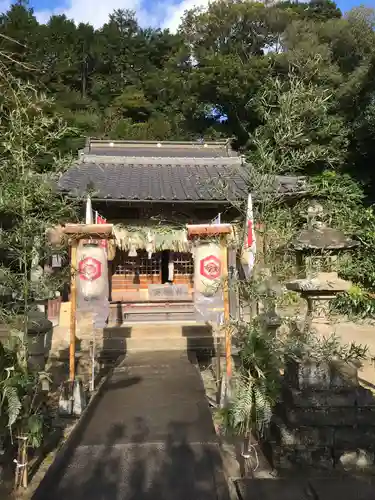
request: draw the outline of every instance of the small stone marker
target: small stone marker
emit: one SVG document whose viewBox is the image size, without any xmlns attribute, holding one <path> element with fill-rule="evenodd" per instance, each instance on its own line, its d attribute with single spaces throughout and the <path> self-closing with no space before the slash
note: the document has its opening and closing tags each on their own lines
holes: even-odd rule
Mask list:
<svg viewBox="0 0 375 500">
<path fill-rule="evenodd" d="M 191 296 L 189 294 L 189 290 L 187 285 L 183 284 L 175 285 L 168 284 L 164 285 L 148 285 L 148 292 L 149 300 L 152 301 L 178 300 L 191 300 Z"/>
<path fill-rule="evenodd" d="M 83 388 L 82 382 L 76 379 L 74 382 L 68 381 L 62 384 L 60 391 L 59 404 L 59 415 L 64 416 L 80 416 L 82 413 L 86 405 L 86 401 L 85 394 Z"/>
</svg>

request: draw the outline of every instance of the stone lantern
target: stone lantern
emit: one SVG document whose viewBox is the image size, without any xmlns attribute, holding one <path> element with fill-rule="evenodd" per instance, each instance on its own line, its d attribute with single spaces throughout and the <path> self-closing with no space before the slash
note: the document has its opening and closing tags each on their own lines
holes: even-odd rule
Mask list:
<svg viewBox="0 0 375 500">
<path fill-rule="evenodd" d="M 301 232 L 292 243 L 293 247 L 296 251 L 299 268 L 299 279 L 293 280 L 286 284 L 287 289 L 299 293 L 307 302 L 306 328 L 310 328 L 312 322 L 328 323 L 329 305 L 330 301 L 338 294 L 349 290 L 351 283 L 339 278 L 337 272 L 337 259 L 340 253 L 355 247 L 359 243 L 346 237 L 342 231 L 328 227 L 322 222 L 318 220 L 324 214 L 321 205 L 316 204 L 308 208 L 308 227 Z"/>
<path fill-rule="evenodd" d="M 261 315 L 260 313 L 260 319 L 269 334 L 275 336 L 278 328 L 281 326 L 282 321 L 276 310 L 276 299 L 282 295 L 282 288 L 280 284 L 272 274 L 269 269 L 266 268 L 262 270 L 263 278 L 262 282 L 257 291 L 263 296 L 263 310 Z"/>
<path fill-rule="evenodd" d="M 326 226 L 322 220 L 324 215 L 323 208 L 320 204 L 314 203 L 308 208 L 307 221 L 307 228 L 301 231 L 292 242 L 292 246 L 295 251 L 297 256 L 298 276 L 301 277 L 312 278 L 322 272 L 335 272 L 337 269 L 337 260 L 342 253 L 357 246 L 359 243 L 347 237 L 342 231 Z"/>
<path fill-rule="evenodd" d="M 53 328 L 53 323 L 46 318 L 44 313 L 39 310 L 31 310 L 27 312 L 26 317 L 21 317 L 18 322 L 18 326 L 23 332 L 25 328 L 24 322 L 26 318 L 28 362 L 29 368 L 34 371 L 40 371 L 44 370 L 46 361 L 45 357 L 46 353 L 45 345 L 46 341 L 46 335 L 52 332 Z"/>
</svg>

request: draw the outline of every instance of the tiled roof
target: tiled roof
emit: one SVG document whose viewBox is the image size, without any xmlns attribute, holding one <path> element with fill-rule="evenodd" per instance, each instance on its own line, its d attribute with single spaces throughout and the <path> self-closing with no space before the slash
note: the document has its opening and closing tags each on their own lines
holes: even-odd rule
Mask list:
<svg viewBox="0 0 375 500">
<path fill-rule="evenodd" d="M 233 199 L 245 198 L 247 194 L 247 189 L 240 162 L 228 157 L 227 161 L 223 158 L 192 159 L 186 158 L 122 158 L 110 159 L 110 163 L 98 162 L 99 158 L 88 155 L 79 163 L 71 167 L 60 179 L 59 188 L 66 193 L 72 196 L 83 196 L 89 190 L 94 191 L 93 198 L 99 199 L 135 201 L 223 202 Z M 290 194 L 297 191 L 301 191 L 299 178 L 293 177 L 279 177 L 276 190 L 281 194 Z"/>
<path fill-rule="evenodd" d="M 245 183 L 240 174 L 238 167 L 230 164 L 177 164 L 165 163 L 161 164 L 133 163 L 88 163 L 84 162 L 71 167 L 61 178 L 59 184 L 60 189 L 74 196 L 80 196 L 85 194 L 89 188 L 94 191 L 93 198 L 135 201 L 225 201 L 229 198 L 243 196 L 245 192 Z"/>
</svg>

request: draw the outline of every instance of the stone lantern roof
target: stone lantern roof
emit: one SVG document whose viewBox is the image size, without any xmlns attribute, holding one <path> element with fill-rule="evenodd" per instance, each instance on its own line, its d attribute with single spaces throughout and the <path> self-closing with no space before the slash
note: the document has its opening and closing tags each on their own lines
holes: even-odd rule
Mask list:
<svg viewBox="0 0 375 500">
<path fill-rule="evenodd" d="M 310 228 L 302 230 L 292 243 L 295 250 L 303 251 L 306 250 L 340 250 L 349 249 L 355 247 L 360 243 L 347 237 L 341 230 L 323 226 Z"/>
<path fill-rule="evenodd" d="M 293 248 L 298 251 L 321 250 L 325 250 L 336 251 L 354 248 L 360 244 L 358 242 L 347 237 L 341 230 L 328 227 L 321 221 L 317 220 L 323 216 L 323 207 L 317 203 L 309 207 L 307 217 L 307 223 L 308 227 L 300 232 L 292 242 Z"/>
</svg>

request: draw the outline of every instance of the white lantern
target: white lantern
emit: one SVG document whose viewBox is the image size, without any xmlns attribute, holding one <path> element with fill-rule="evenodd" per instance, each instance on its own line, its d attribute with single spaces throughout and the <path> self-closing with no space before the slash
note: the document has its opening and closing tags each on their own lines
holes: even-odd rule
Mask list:
<svg viewBox="0 0 375 500">
<path fill-rule="evenodd" d="M 220 285 L 220 281 L 222 276 L 221 249 L 219 245 L 215 243 L 202 243 L 195 248 L 194 263 L 195 268 L 194 271 L 194 283 L 196 292 L 200 293 L 206 296 L 212 296 L 216 294 Z"/>
<path fill-rule="evenodd" d="M 107 257 L 104 248 L 95 244 L 80 246 L 77 251 L 78 273 L 78 293 L 82 299 L 86 301 L 96 299 L 107 298 L 109 290 L 108 283 L 108 270 Z"/>
</svg>

